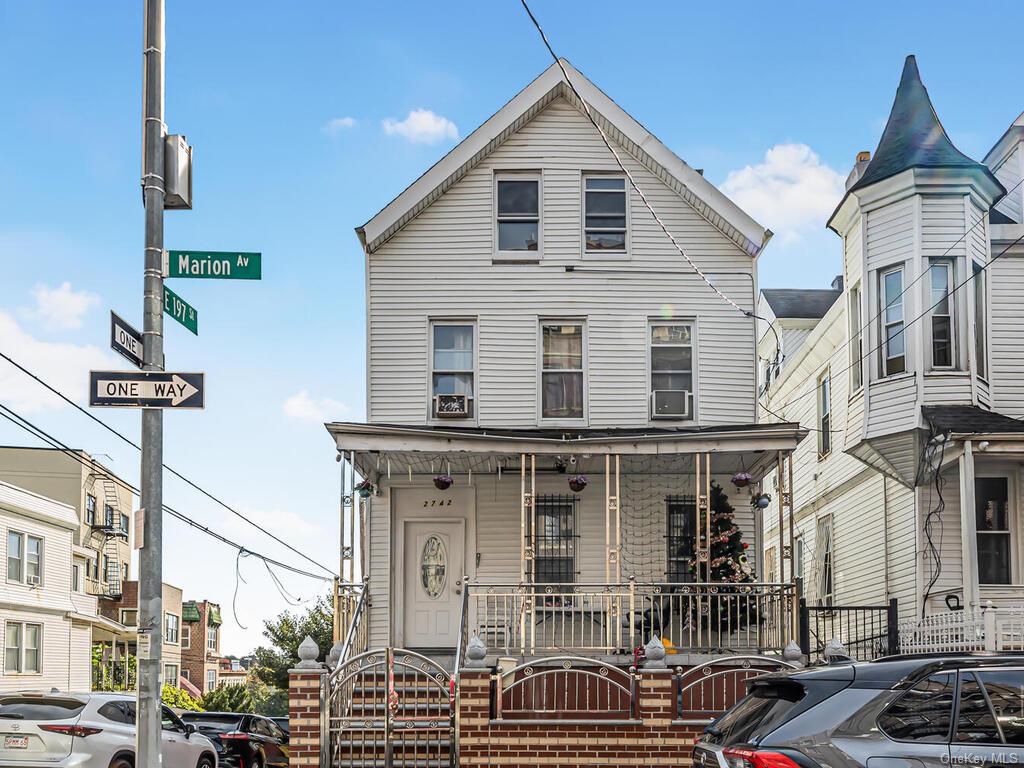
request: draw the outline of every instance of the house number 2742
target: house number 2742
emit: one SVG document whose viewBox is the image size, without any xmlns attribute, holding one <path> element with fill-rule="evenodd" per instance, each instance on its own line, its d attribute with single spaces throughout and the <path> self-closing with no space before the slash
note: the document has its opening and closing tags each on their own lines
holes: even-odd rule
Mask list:
<svg viewBox="0 0 1024 768">
<path fill-rule="evenodd" d="M 429 500 L 424 500 L 423 507 L 434 507 L 451 506 L 453 500 L 449 499 L 431 499 Z"/>
</svg>

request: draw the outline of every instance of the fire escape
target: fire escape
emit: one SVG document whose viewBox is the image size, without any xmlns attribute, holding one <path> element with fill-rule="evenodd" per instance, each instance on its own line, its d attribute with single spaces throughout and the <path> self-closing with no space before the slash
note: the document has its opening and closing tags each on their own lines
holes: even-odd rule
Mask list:
<svg viewBox="0 0 1024 768">
<path fill-rule="evenodd" d="M 103 502 L 102 513 L 98 509 L 92 525 L 93 534 L 102 536 L 103 540 L 101 549 L 103 568 L 101 586 L 103 590 L 100 596 L 116 600 L 120 599 L 123 593 L 121 562 L 118 543 L 128 539 L 128 528 L 121 524 L 122 515 L 116 486 L 110 478 L 105 476 L 95 476 L 103 489 Z"/>
</svg>

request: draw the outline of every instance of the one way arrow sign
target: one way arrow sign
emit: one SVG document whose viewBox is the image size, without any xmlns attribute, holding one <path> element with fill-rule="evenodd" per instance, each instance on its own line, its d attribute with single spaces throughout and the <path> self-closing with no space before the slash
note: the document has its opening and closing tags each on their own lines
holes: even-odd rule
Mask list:
<svg viewBox="0 0 1024 768">
<path fill-rule="evenodd" d="M 108 371 L 91 371 L 89 388 L 90 406 L 97 407 L 185 408 L 197 409 L 204 407 L 204 373 L 190 373 L 146 371 L 142 372 Z"/>
</svg>

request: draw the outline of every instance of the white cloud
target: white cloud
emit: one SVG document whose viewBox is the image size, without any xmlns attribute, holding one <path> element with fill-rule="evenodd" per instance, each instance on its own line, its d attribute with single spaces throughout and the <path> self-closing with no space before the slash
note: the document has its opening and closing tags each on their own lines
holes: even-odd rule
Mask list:
<svg viewBox="0 0 1024 768">
<path fill-rule="evenodd" d="M 844 176 L 821 161 L 820 157 L 806 144 L 776 144 L 766 152 L 764 162 L 730 172 L 721 187 L 722 191 L 760 223 L 774 231 L 784 242 L 799 241 L 807 230 L 821 229 L 843 195 L 844 189 Z"/>
<path fill-rule="evenodd" d="M 347 129 L 354 127 L 357 122 L 355 118 L 349 116 L 333 118 L 326 123 L 322 129 L 324 133 L 332 137 Z"/>
<path fill-rule="evenodd" d="M 310 396 L 307 390 L 304 389 L 284 400 L 283 409 L 286 416 L 297 421 L 321 423 L 347 415 L 349 411 L 348 406 L 331 398 L 314 398 Z"/>
<path fill-rule="evenodd" d="M 429 110 L 423 109 L 416 109 L 409 112 L 405 120 L 399 121 L 393 118 L 387 118 L 381 123 L 385 133 L 392 135 L 399 135 L 414 143 L 434 144 L 444 140 L 455 140 L 459 138 L 458 128 L 452 121 Z"/>
<path fill-rule="evenodd" d="M 66 281 L 54 289 L 44 284 L 39 284 L 31 291 L 35 301 L 35 307 L 25 312 L 26 316 L 40 320 L 51 328 L 59 330 L 73 330 L 81 327 L 83 316 L 94 306 L 99 305 L 99 297 L 87 291 L 75 291 L 69 282 Z"/>
<path fill-rule="evenodd" d="M 92 369 L 104 369 L 116 364 L 109 354 L 94 346 L 82 346 L 66 343 L 40 341 L 24 331 L 10 314 L 0 311 L 0 349 L 72 399 L 79 402 L 86 401 L 88 373 Z M 5 361 L 0 360 L 0 398 L 12 408 L 26 414 L 65 407 L 65 403 Z"/>
</svg>

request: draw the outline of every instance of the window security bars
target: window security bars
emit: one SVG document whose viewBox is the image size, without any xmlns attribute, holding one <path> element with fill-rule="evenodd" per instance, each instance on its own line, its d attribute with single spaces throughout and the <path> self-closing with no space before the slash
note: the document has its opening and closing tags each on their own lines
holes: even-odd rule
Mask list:
<svg viewBox="0 0 1024 768">
<path fill-rule="evenodd" d="M 537 583 L 554 584 L 571 584 L 577 579 L 576 554 L 578 497 L 567 495 L 539 495 L 534 500 L 534 528 L 533 533 L 534 579 Z"/>
</svg>

